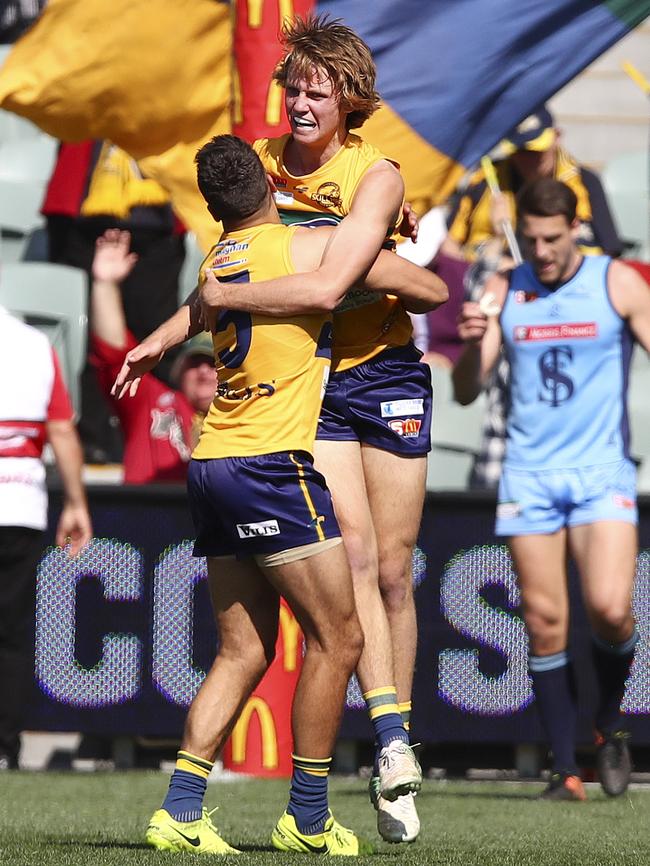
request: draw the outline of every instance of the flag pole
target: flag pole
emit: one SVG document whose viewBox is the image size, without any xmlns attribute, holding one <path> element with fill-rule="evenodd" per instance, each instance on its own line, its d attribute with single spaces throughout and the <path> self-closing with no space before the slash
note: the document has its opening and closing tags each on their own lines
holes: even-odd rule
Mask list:
<svg viewBox="0 0 650 866">
<path fill-rule="evenodd" d="M 506 218 L 501 221 L 501 227 L 512 257 L 516 265 L 521 264 L 523 260 L 515 234 L 510 219 Z M 492 161 L 489 156 L 484 156 L 481 160 L 481 165 L 490 191 L 493 196 L 501 194 L 495 169 Z"/>
</svg>

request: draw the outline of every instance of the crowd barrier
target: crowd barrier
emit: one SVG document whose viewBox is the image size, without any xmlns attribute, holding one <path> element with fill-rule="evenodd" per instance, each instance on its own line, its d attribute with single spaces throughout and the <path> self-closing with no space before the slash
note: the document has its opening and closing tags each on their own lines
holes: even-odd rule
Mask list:
<svg viewBox="0 0 650 866">
<path fill-rule="evenodd" d="M 52 546 L 46 550 L 39 565 L 36 612 L 36 690 L 28 721 L 29 729 L 177 738 L 188 706 L 213 658 L 217 644 L 206 585 L 205 562 L 192 558 L 192 528 L 183 487 L 91 488 L 89 494 L 96 538 L 77 561 Z M 533 743 L 542 741 L 527 672 L 527 640 L 518 609 L 519 595 L 507 550 L 493 535 L 494 499 L 488 495 L 466 493 L 428 494 L 414 564 L 419 633 L 417 664 L 413 694 L 413 735 L 423 743 Z M 292 616 L 284 614 L 281 623 L 279 663 L 289 680 L 255 701 L 238 728 L 232 751 L 243 766 L 252 748 L 271 775 L 278 762 L 278 737 L 287 737 L 286 710 L 302 646 Z M 636 744 L 650 744 L 650 496 L 640 500 L 640 545 L 634 606 L 641 637 L 623 703 Z M 589 629 L 578 596 L 576 577 L 570 576 L 574 607 L 571 652 L 575 661 L 582 708 L 579 725 L 580 742 L 591 743 L 595 685 L 590 663 Z M 370 742 L 372 735 L 355 680 L 350 683 L 341 736 Z M 56 491 L 51 494 L 50 526 L 55 526 L 61 500 Z"/>
</svg>

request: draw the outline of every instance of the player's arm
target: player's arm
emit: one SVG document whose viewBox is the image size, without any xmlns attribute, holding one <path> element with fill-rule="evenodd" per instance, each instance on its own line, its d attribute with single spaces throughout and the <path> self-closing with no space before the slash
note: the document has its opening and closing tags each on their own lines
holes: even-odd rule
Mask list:
<svg viewBox="0 0 650 866">
<path fill-rule="evenodd" d="M 127 353 L 111 389 L 111 394 L 119 399 L 128 394 L 134 396 L 144 375 L 154 369 L 168 350 L 177 346 L 204 330 L 198 298 L 198 286 L 188 297 L 178 310 L 140 343 Z"/>
<path fill-rule="evenodd" d="M 386 160 L 371 167 L 365 174 L 355 194 L 349 213 L 336 228 L 317 267 L 307 273 L 293 274 L 266 281 L 244 284 L 221 284 L 214 278 L 207 280 L 200 290 L 201 302 L 208 311 L 229 308 L 275 315 L 299 314 L 306 311 L 299 305 L 306 299 L 318 298 L 321 292 L 341 299 L 350 287 L 362 280 L 377 256 L 385 239 L 389 226 L 393 225 L 401 211 L 404 186 L 398 171 Z M 270 313 L 269 305 L 281 305 L 282 312 Z"/>
<path fill-rule="evenodd" d="M 274 282 L 269 282 L 269 291 L 260 294 L 253 291 L 260 283 L 219 283 L 211 270 L 206 269 L 205 276 L 218 307 L 277 317 L 301 315 L 334 311 L 351 286 L 346 284 L 334 285 L 324 283 L 316 286 L 310 291 L 273 291 Z M 377 293 L 397 295 L 410 312 L 422 313 L 433 310 L 449 298 L 446 284 L 431 271 L 413 264 L 391 252 L 381 250 L 369 271 L 358 283 Z M 291 257 L 295 270 L 302 278 L 317 270 L 338 230 L 330 227 L 321 227 L 312 229 L 299 229 L 294 233 L 291 244 Z"/>
<path fill-rule="evenodd" d="M 498 315 L 505 301 L 508 285 L 508 278 L 502 274 L 495 274 L 487 281 L 483 295 L 479 302 L 465 302 L 459 315 L 458 332 L 465 345 L 463 351 L 455 365 L 452 374 L 455 399 L 462 405 L 467 405 L 475 400 L 485 385 L 498 359 L 502 338 Z"/>
<path fill-rule="evenodd" d="M 608 279 L 608 287 L 612 304 L 621 317 L 627 320 L 636 339 L 645 350 L 650 354 L 650 287 L 637 271 L 619 261 L 612 261 L 609 268 Z"/>
<path fill-rule="evenodd" d="M 363 281 L 365 287 L 379 293 L 389 293 L 398 296 L 406 310 L 412 313 L 425 313 L 435 309 L 448 300 L 449 294 L 447 285 L 432 271 L 414 264 L 394 253 L 382 250 Z"/>
<path fill-rule="evenodd" d="M 56 533 L 56 544 L 63 548 L 69 543 L 69 554 L 74 557 L 92 538 L 92 526 L 82 480 L 83 454 L 73 420 L 51 420 L 46 423 L 47 437 L 53 451 L 58 472 L 63 486 L 64 494 L 63 508 L 59 520 Z"/>
</svg>

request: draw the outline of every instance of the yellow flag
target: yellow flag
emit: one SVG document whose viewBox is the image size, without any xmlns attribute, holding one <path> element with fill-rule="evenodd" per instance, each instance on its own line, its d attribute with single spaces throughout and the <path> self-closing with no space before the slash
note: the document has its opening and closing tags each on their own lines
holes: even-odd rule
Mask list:
<svg viewBox="0 0 650 866">
<path fill-rule="evenodd" d="M 143 172 L 158 181 L 168 192 L 180 217 L 206 247 L 214 240 L 215 226 L 197 189 L 193 157 L 200 146 L 214 135 L 230 131 L 230 77 L 231 25 L 228 5 L 216 0 L 51 0 L 34 26 L 15 44 L 0 72 L 0 106 L 28 118 L 45 131 L 61 140 L 109 139 L 140 161 Z"/>
</svg>

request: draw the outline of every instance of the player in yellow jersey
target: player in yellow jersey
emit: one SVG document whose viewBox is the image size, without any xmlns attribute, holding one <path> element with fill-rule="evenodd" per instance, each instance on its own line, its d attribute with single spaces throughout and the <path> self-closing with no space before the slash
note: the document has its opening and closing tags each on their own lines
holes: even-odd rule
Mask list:
<svg viewBox="0 0 650 866">
<path fill-rule="evenodd" d="M 412 554 L 420 524 L 425 489 L 426 455 L 430 449 L 431 391 L 429 370 L 411 341 L 411 322 L 397 297 L 379 298 L 357 288 L 349 293 L 334 315 L 332 371 L 318 427 L 314 461 L 328 480 L 352 571 L 355 594 L 365 642 L 357 673 L 374 728 L 377 745 L 376 769 L 383 762 L 408 775 L 415 764 L 403 722 L 409 719 L 417 630 L 411 571 Z M 291 313 L 295 302 L 327 285 L 338 289 L 354 282 L 366 271 L 402 216 L 404 184 L 395 164 L 353 132 L 378 108 L 374 65 L 368 48 L 354 32 L 337 22 L 319 18 L 296 22 L 284 31 L 286 54 L 274 77 L 285 88 L 285 106 L 292 134 L 253 144 L 276 186 L 276 202 L 284 220 L 308 225 L 339 224 L 321 265 L 306 281 L 293 277 L 248 286 L 245 291 L 211 282 L 202 290 L 205 303 L 248 310 L 285 300 L 284 313 Z M 370 784 L 380 834 L 389 841 L 413 841 L 420 830 L 414 799 L 409 795 L 391 804 L 378 796 L 376 770 Z"/>
<path fill-rule="evenodd" d="M 210 589 L 220 641 L 217 658 L 189 710 L 177 763 L 164 804 L 152 817 L 145 839 L 157 849 L 214 853 L 237 853 L 219 835 L 202 803 L 208 774 L 244 703 L 272 660 L 277 635 L 279 595 L 287 598 L 305 635 L 306 652 L 293 706 L 294 762 L 289 804 L 272 833 L 273 844 L 281 850 L 350 855 L 361 853 L 360 839 L 333 819 L 327 804 L 327 776 L 348 680 L 356 665 L 364 641 L 356 613 L 351 577 L 325 478 L 313 468 L 311 453 L 329 361 L 331 310 L 342 297 L 321 291 L 317 298 L 304 297 L 301 310 L 287 316 L 220 310 L 212 329 L 219 384 L 188 471 L 188 492 L 197 534 L 194 555 L 207 557 Z M 231 136 L 218 136 L 202 148 L 197 156 L 199 186 L 215 219 L 222 219 L 225 232 L 204 263 L 230 285 L 239 287 L 288 273 L 305 273 L 318 267 L 333 230 L 282 226 L 261 161 L 248 144 Z M 446 299 L 446 288 L 433 274 L 384 251 L 364 281 L 369 291 L 397 290 L 416 308 L 432 308 Z M 141 345 L 149 348 L 118 377 L 117 392 L 137 388 L 138 376 L 160 358 L 164 350 L 200 329 L 191 303 Z M 418 777 L 397 781 L 388 773 L 384 779 L 383 796 L 397 797 L 420 783 Z"/>
</svg>

